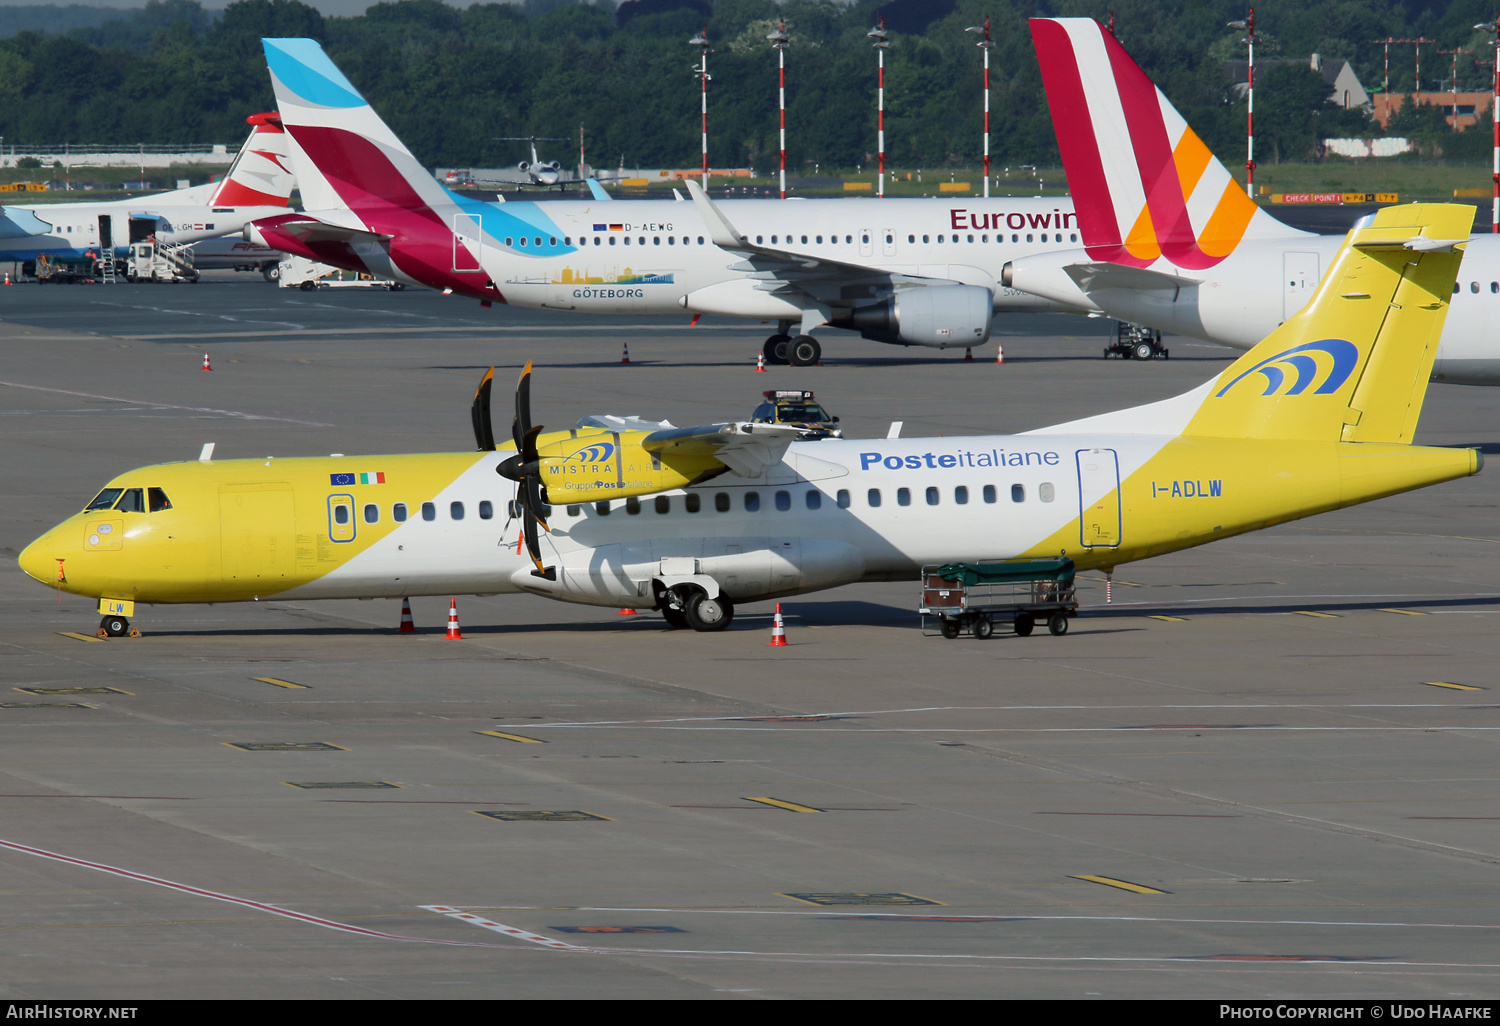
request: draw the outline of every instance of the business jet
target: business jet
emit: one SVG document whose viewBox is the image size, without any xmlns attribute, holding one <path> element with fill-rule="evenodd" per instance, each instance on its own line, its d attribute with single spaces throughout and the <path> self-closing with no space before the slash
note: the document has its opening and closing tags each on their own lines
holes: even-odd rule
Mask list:
<svg viewBox="0 0 1500 1026">
<path fill-rule="evenodd" d="M 433 179 L 312 39 L 264 39 L 263 43 L 306 210 L 260 220 L 246 228 L 245 239 L 329 264 L 480 301 L 604 314 L 705 314 L 778 322 L 764 349 L 769 363 L 816 364 L 822 348 L 812 331 L 824 324 L 853 329 L 867 339 L 902 345 L 963 348 L 985 343 L 996 312 L 1059 309 L 1056 303 L 998 284 L 1003 264 L 1022 255 L 1079 246 L 1072 202 L 1059 198 L 935 199 L 748 200 L 711 203 L 697 182 L 686 183 L 694 202 L 634 201 L 628 205 L 581 201 L 487 203 L 457 194 Z"/>
<path fill-rule="evenodd" d="M 1255 204 L 1113 36 L 1092 18 L 1032 19 L 1031 30 L 1085 249 L 1019 257 L 1001 273 L 1002 283 L 1088 312 L 1240 348 L 1252 346 L 1306 304 L 1343 241 L 1341 236 L 1323 236 L 1292 229 Z M 1500 341 L 1493 327 L 1500 316 L 1500 235 L 1472 236 L 1434 367 L 1434 380 L 1461 384 L 1500 385 Z"/>
<path fill-rule="evenodd" d="M 1177 398 L 1011 436 L 801 440 L 802 428 L 742 422 L 683 428 L 601 416 L 553 433 L 531 422 L 531 364 L 519 380 L 511 442 L 497 449 L 490 421 L 488 374 L 472 404 L 476 452 L 416 455 L 192 461 L 131 469 L 108 482 L 83 509 L 28 546 L 18 558 L 24 572 L 43 585 L 99 600 L 105 634 L 127 633 L 136 604 L 523 593 L 590 605 L 656 607 L 671 626 L 712 632 L 729 626 L 737 603 L 808 593 L 856 582 L 914 579 L 924 564 L 1024 557 L 1071 558 L 1079 569 L 1104 569 L 1476 473 L 1482 462 L 1479 450 L 1411 445 L 1474 208 L 1451 205 L 1408 205 L 1380 210 L 1351 232 L 1308 305 L 1222 373 Z"/>
<path fill-rule="evenodd" d="M 32 262 L 40 255 L 78 258 L 111 250 L 123 257 L 130 245 L 153 235 L 162 244 L 183 245 L 241 232 L 247 222 L 286 211 L 294 183 L 285 134 L 276 113 L 262 113 L 246 118 L 252 129 L 225 177 L 220 181 L 181 190 L 100 203 L 6 204 L 0 211 L 0 261 Z"/>
</svg>

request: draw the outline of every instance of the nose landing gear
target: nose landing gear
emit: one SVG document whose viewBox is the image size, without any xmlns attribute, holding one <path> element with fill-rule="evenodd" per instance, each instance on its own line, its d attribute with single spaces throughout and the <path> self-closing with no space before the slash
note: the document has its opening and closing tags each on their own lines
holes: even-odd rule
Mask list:
<svg viewBox="0 0 1500 1026">
<path fill-rule="evenodd" d="M 137 638 L 141 636 L 138 629 L 132 627 L 126 617 L 115 615 L 102 617 L 96 637 L 102 638 L 127 636 Z"/>
</svg>

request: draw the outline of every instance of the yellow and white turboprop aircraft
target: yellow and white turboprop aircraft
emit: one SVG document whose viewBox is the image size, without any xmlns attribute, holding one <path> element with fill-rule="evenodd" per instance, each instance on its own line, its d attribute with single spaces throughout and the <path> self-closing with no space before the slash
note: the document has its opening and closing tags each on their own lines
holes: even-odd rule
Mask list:
<svg viewBox="0 0 1500 1026">
<path fill-rule="evenodd" d="M 525 592 L 586 604 L 656 606 L 672 626 L 708 631 L 727 627 L 736 603 L 809 592 L 854 582 L 914 578 L 922 564 L 1024 556 L 1072 558 L 1080 569 L 1102 569 L 1476 473 L 1483 462 L 1479 451 L 1411 445 L 1473 209 L 1455 205 L 1408 205 L 1380 210 L 1353 229 L 1309 304 L 1216 378 L 1173 399 L 1012 436 L 797 441 L 795 428 L 741 423 L 682 429 L 616 418 L 591 418 L 572 431 L 548 433 L 530 423 L 528 366 L 517 392 L 513 443 L 497 451 L 489 427 L 488 374 L 473 403 L 478 453 L 181 462 L 141 468 L 118 476 L 85 508 L 22 551 L 22 570 L 45 585 L 99 599 L 107 633 L 125 633 L 135 604 Z"/>
</svg>

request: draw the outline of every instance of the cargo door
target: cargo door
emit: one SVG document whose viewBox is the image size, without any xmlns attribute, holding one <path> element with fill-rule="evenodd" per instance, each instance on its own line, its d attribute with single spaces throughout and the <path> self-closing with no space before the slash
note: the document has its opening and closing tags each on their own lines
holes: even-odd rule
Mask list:
<svg viewBox="0 0 1500 1026">
<path fill-rule="evenodd" d="M 481 245 L 482 215 L 455 214 L 452 218 L 453 230 L 453 255 L 452 270 L 456 272 L 474 272 L 482 270 L 480 261 Z"/>
<path fill-rule="evenodd" d="M 113 224 L 113 216 L 108 214 L 98 216 L 99 241 L 101 249 L 101 256 L 111 253 L 114 247 Z"/>
<path fill-rule="evenodd" d="M 1085 547 L 1114 547 L 1120 545 L 1122 532 L 1119 487 L 1118 457 L 1115 449 L 1077 449 L 1076 457 L 1079 486 L 1081 544 Z"/>
<path fill-rule="evenodd" d="M 280 581 L 292 576 L 294 555 L 294 506 L 292 486 L 288 483 L 228 484 L 219 486 L 221 578 L 226 581 Z"/>
<path fill-rule="evenodd" d="M 1319 255 L 1315 252 L 1286 252 L 1283 258 L 1284 269 L 1283 282 L 1283 306 L 1282 321 L 1288 319 L 1300 310 L 1311 298 L 1321 277 Z"/>
</svg>

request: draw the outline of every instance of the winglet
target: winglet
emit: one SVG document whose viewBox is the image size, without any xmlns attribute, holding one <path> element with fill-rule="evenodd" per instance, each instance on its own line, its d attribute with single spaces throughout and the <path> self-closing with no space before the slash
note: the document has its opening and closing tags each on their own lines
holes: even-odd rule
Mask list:
<svg viewBox="0 0 1500 1026">
<path fill-rule="evenodd" d="M 708 229 L 712 242 L 724 250 L 742 250 L 745 239 L 710 199 L 702 188 L 701 184 L 694 179 L 684 179 L 685 185 Z"/>
<path fill-rule="evenodd" d="M 602 186 L 595 178 L 587 178 L 586 183 L 593 199 L 603 201 L 611 201 L 613 198 Z"/>
</svg>

